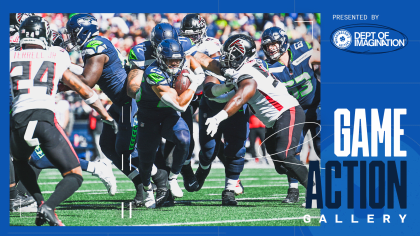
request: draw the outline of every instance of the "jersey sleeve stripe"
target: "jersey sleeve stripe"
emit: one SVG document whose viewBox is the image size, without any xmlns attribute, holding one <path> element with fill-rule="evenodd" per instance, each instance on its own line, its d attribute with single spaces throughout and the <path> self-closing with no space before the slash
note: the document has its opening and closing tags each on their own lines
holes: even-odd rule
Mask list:
<svg viewBox="0 0 420 236">
<path fill-rule="evenodd" d="M 286 150 L 286 159 L 287 157 L 289 148 L 290 148 L 293 137 L 293 131 L 295 123 L 295 107 L 293 107 L 289 109 L 290 113 L 290 123 L 289 127 L 288 144 Z"/>
<path fill-rule="evenodd" d="M 299 65 L 300 63 L 312 55 L 312 50 L 311 50 L 307 51 L 307 52 L 303 54 L 291 63 L 295 66 Z"/>
<path fill-rule="evenodd" d="M 283 106 L 273 99 L 271 97 L 260 90 L 258 90 L 268 101 L 271 104 L 279 111 L 281 111 L 283 108 Z"/>
</svg>

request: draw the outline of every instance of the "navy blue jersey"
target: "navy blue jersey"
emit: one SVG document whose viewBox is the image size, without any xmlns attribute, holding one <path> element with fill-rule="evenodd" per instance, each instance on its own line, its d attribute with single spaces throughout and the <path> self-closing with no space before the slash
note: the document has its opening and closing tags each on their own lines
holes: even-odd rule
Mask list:
<svg viewBox="0 0 420 236">
<path fill-rule="evenodd" d="M 166 72 L 161 70 L 158 66 L 156 61 L 146 68 L 145 73 L 144 73 L 140 89 L 141 89 L 141 97 L 138 103 L 139 113 L 147 113 L 151 110 L 158 111 L 164 111 L 171 110 L 175 112 L 172 108 L 164 104 L 152 89 L 152 86 L 156 85 L 171 86 L 172 88 L 172 82 L 173 78 Z"/>
<path fill-rule="evenodd" d="M 307 109 L 311 107 L 316 107 L 320 100 L 320 86 L 319 82 L 315 77 L 314 71 L 309 66 L 309 62 L 312 52 L 312 46 L 304 41 L 300 41 L 290 46 L 288 50 L 290 53 L 290 64 L 288 68 L 280 62 L 267 59 L 265 64 L 271 74 L 280 81 L 285 84 L 290 94 L 294 96 L 299 102 L 303 109 Z"/>
<path fill-rule="evenodd" d="M 155 61 L 154 52 L 154 50 L 152 46 L 151 41 L 146 41 L 144 42 L 139 44 L 134 47 L 130 50 L 129 56 L 128 58 L 131 65 L 135 65 L 138 69 L 144 70 Z M 180 43 L 184 51 L 185 55 L 190 55 L 194 56 L 197 51 L 197 47 L 189 38 L 183 37 L 179 37 L 178 40 Z"/>
<path fill-rule="evenodd" d="M 128 98 L 125 86 L 127 75 L 126 71 L 124 68 L 125 61 L 119 52 L 109 40 L 100 36 L 96 36 L 86 43 L 84 45 L 82 49 L 82 57 L 84 64 L 92 56 L 102 54 L 106 54 L 109 58 L 108 62 L 104 65 L 103 69 L 102 74 L 97 83 L 99 86 L 110 99 L 114 104 L 121 105 L 129 101 L 132 98 Z"/>
</svg>

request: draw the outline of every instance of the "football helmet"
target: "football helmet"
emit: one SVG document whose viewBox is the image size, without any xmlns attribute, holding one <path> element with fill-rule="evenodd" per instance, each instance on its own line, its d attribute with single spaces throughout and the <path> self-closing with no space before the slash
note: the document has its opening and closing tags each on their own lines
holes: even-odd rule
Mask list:
<svg viewBox="0 0 420 236">
<path fill-rule="evenodd" d="M 22 49 L 25 44 L 32 44 L 39 45 L 43 47 L 43 49 L 47 49 L 51 44 L 51 32 L 49 24 L 46 20 L 39 16 L 31 16 L 24 20 L 21 24 L 19 30 L 20 46 Z"/>
<path fill-rule="evenodd" d="M 163 40 L 168 39 L 173 39 L 177 41 L 178 41 L 178 35 L 177 31 L 173 28 L 173 26 L 168 23 L 158 23 L 153 29 L 151 33 L 151 43 L 154 49 L 158 48 L 157 47 Z"/>
<path fill-rule="evenodd" d="M 70 42 L 66 43 L 73 45 L 68 50 L 79 50 L 88 40 L 94 36 L 99 35 L 97 19 L 93 15 L 82 13 L 84 14 L 77 14 L 69 19 L 66 25 L 66 33 L 68 37 Z"/>
<path fill-rule="evenodd" d="M 19 28 L 22 22 L 27 18 L 31 16 L 34 16 L 34 13 L 10 13 L 10 35 L 12 35 L 19 30 Z"/>
<path fill-rule="evenodd" d="M 262 35 L 261 42 L 262 47 L 265 54 L 267 58 L 269 58 L 272 60 L 278 60 L 282 54 L 283 55 L 286 52 L 289 47 L 288 39 L 287 35 L 285 31 L 278 27 L 272 27 L 265 30 Z M 268 45 L 274 43 L 278 43 L 278 45 L 277 49 L 273 50 L 268 50 Z"/>
<path fill-rule="evenodd" d="M 157 46 L 155 54 L 156 54 L 157 63 L 161 69 L 167 72 L 173 76 L 179 73 L 181 70 L 185 61 L 185 55 L 183 51 L 183 49 L 181 45 L 177 40 L 173 39 L 165 39 Z M 175 62 L 179 62 L 178 65 L 174 66 L 171 62 L 175 61 L 173 60 L 178 60 Z"/>
<path fill-rule="evenodd" d="M 61 33 L 58 32 L 54 30 L 52 30 L 51 42 L 52 46 L 58 46 L 63 48 L 66 49 L 66 43 L 65 45 L 64 40 L 61 34 Z"/>
<path fill-rule="evenodd" d="M 250 36 L 243 34 L 237 34 L 229 37 L 226 41 L 223 46 L 222 55 L 220 58 L 221 67 L 226 68 L 231 68 L 237 70 L 241 67 L 247 62 L 255 57 L 256 53 L 256 45 L 254 41 Z"/>
<path fill-rule="evenodd" d="M 201 44 L 206 36 L 207 27 L 204 18 L 202 17 L 198 14 L 189 14 L 185 16 L 181 22 L 180 31 L 180 33 L 182 36 L 190 38 L 193 42 L 197 44 Z"/>
</svg>

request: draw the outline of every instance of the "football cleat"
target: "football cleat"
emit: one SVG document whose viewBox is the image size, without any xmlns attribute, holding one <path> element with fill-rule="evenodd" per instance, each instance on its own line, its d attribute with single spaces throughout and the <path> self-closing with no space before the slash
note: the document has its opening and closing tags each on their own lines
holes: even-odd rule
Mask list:
<svg viewBox="0 0 420 236">
<path fill-rule="evenodd" d="M 152 178 L 154 184 L 152 183 L 153 190 L 156 191 L 156 205 L 157 207 L 162 206 L 167 199 L 169 194 L 168 187 L 169 183 L 168 182 L 168 175 L 166 171 L 161 169 L 158 169 L 156 173 Z"/>
<path fill-rule="evenodd" d="M 235 199 L 235 192 L 231 190 L 224 190 L 222 193 L 222 206 L 235 206 L 237 205 L 237 201 Z"/>
<path fill-rule="evenodd" d="M 131 203 L 131 206 L 137 208 L 141 207 L 142 206 L 144 201 L 143 196 L 143 184 L 140 184 L 136 186 L 136 195 L 134 199 L 126 205 L 127 209 L 129 207 L 129 203 Z"/>
<path fill-rule="evenodd" d="M 15 199 L 10 199 L 10 211 L 15 212 L 13 211 L 18 211 L 19 207 L 21 209 L 23 209 L 23 207 L 31 206 L 34 202 L 35 204 L 35 199 L 31 196 L 23 195 L 19 193 L 18 193 Z M 35 211 L 36 213 L 36 210 Z"/>
<path fill-rule="evenodd" d="M 54 210 L 52 209 L 42 202 L 41 206 L 39 207 L 38 208 L 37 214 L 36 218 L 35 223 L 37 226 L 40 226 L 47 222 L 51 226 L 65 226 L 58 218 L 55 212 L 55 208 Z"/>
<path fill-rule="evenodd" d="M 102 182 L 106 187 L 109 195 L 112 196 L 116 195 L 117 187 L 116 179 L 115 177 L 112 170 L 112 164 L 102 160 L 97 160 L 99 161 L 92 162 L 90 163 L 94 163 L 94 171 L 92 174 L 93 176 L 97 176 Z"/>
<path fill-rule="evenodd" d="M 148 208 L 156 208 L 156 204 L 154 196 L 153 190 L 151 187 L 149 190 L 145 190 L 143 187 L 143 192 L 144 206 Z"/>
<path fill-rule="evenodd" d="M 238 179 L 237 184 L 235 187 L 235 191 L 234 189 L 235 195 L 239 195 L 244 193 L 244 188 L 241 182 L 241 180 L 239 180 Z"/>
<path fill-rule="evenodd" d="M 177 179 L 169 179 L 169 184 L 170 190 L 174 198 L 179 198 L 183 197 L 183 193 L 178 184 Z"/>
<path fill-rule="evenodd" d="M 202 188 L 205 181 L 210 171 L 211 167 L 211 166 L 207 169 L 206 170 L 202 169 L 201 165 L 200 164 L 195 174 L 195 179 L 196 177 L 199 187 L 195 190 L 198 191 Z"/>
<path fill-rule="evenodd" d="M 294 188 L 290 188 L 289 187 L 287 197 L 281 202 L 283 203 L 295 203 L 299 202 L 299 189 Z"/>
<path fill-rule="evenodd" d="M 175 201 L 173 195 L 172 197 L 172 193 L 169 191 L 168 190 L 168 195 L 167 199 L 163 205 L 167 207 L 173 206 L 175 205 Z"/>
<path fill-rule="evenodd" d="M 198 190 L 199 186 L 198 182 L 191 167 L 191 164 L 190 164 L 182 166 L 181 175 L 183 176 L 184 188 L 189 192 L 193 192 Z"/>
</svg>

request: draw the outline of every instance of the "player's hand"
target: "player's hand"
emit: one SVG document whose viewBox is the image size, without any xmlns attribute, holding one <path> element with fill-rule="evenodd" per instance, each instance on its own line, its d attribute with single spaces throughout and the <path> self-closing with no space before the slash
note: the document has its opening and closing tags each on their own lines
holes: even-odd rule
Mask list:
<svg viewBox="0 0 420 236">
<path fill-rule="evenodd" d="M 226 78 L 225 84 L 227 85 L 225 86 L 232 86 L 232 88 L 234 83 L 233 76 L 236 72 L 234 69 L 229 68 L 222 68 L 221 71 L 222 76 Z"/>
<path fill-rule="evenodd" d="M 67 91 L 72 90 L 72 89 L 63 83 L 58 83 L 58 92 L 63 92 Z"/>
<path fill-rule="evenodd" d="M 117 134 L 118 132 L 118 125 L 116 121 L 114 119 L 106 120 L 103 119 L 102 121 L 106 124 L 111 125 L 114 130 L 114 133 Z"/>
<path fill-rule="evenodd" d="M 199 74 L 197 75 L 188 68 L 186 69 L 190 72 L 188 73 L 183 73 L 184 76 L 188 77 L 188 78 L 192 84 L 193 83 L 200 85 L 204 82 L 205 77 L 204 74 Z"/>
<path fill-rule="evenodd" d="M 213 117 L 207 119 L 205 125 L 208 125 L 207 131 L 207 135 L 210 135 L 212 137 L 217 133 L 218 127 L 220 122 L 215 118 Z"/>
<path fill-rule="evenodd" d="M 207 135 L 209 135 L 212 137 L 217 133 L 218 127 L 220 123 L 224 120 L 228 118 L 228 113 L 224 110 L 223 110 L 219 112 L 219 113 L 212 117 L 207 119 L 205 123 L 205 125 L 208 125 L 207 131 Z"/>
</svg>

